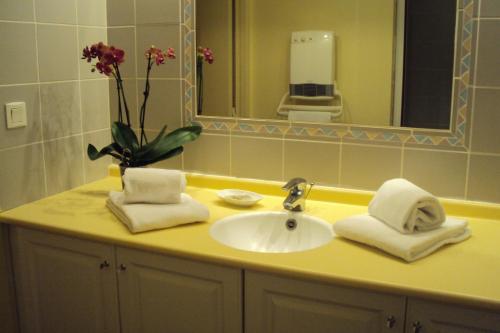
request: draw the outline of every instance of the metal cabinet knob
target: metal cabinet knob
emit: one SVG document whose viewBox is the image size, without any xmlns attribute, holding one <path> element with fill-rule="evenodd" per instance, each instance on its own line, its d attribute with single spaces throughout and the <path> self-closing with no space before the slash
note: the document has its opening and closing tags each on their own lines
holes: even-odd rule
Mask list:
<svg viewBox="0 0 500 333">
<path fill-rule="evenodd" d="M 101 270 L 110 266 L 109 262 L 106 260 L 105 260 L 100 264 L 100 268 Z"/>
<path fill-rule="evenodd" d="M 121 271 L 126 271 L 127 268 L 126 265 L 122 264 L 120 264 L 119 269 Z"/>
<path fill-rule="evenodd" d="M 421 323 L 418 321 L 417 321 L 412 324 L 412 332 L 415 333 L 419 333 L 421 331 L 422 327 Z"/>
<path fill-rule="evenodd" d="M 396 322 L 396 321 L 395 317 L 391 315 L 392 316 L 389 316 L 386 320 L 386 326 L 389 328 L 393 328 Z"/>
</svg>

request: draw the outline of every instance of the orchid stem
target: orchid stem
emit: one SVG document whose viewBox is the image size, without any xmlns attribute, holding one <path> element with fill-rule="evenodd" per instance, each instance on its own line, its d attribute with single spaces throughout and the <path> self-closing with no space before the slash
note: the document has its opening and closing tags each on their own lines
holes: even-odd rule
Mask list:
<svg viewBox="0 0 500 333">
<path fill-rule="evenodd" d="M 148 143 L 146 135 L 144 130 L 145 120 L 145 115 L 146 111 L 147 101 L 149 97 L 150 87 L 149 79 L 150 73 L 152 67 L 151 54 L 150 55 L 149 53 L 147 70 L 146 77 L 145 89 L 143 93 L 144 97 L 143 103 L 141 107 L 140 114 L 140 125 L 141 129 L 140 140 L 140 147 L 142 147 L 143 143 L 143 138 L 146 144 Z"/>
<path fill-rule="evenodd" d="M 116 81 L 117 94 L 118 98 L 118 121 L 121 122 L 122 122 L 123 118 L 122 113 L 122 109 L 121 94 L 120 89 L 121 89 L 118 78 L 117 78 L 116 74 L 113 73 L 114 76 Z"/>
<path fill-rule="evenodd" d="M 115 71 L 116 73 L 115 78 L 117 82 L 118 89 L 119 109 L 120 113 L 119 116 L 120 122 L 121 122 L 123 118 L 121 114 L 122 112 L 121 104 L 121 100 L 123 101 L 123 105 L 125 110 L 125 114 L 127 122 L 128 127 L 131 127 L 130 116 L 128 106 L 127 104 L 123 86 L 123 81 L 119 70 L 119 66 L 116 64 L 114 65 Z"/>
</svg>

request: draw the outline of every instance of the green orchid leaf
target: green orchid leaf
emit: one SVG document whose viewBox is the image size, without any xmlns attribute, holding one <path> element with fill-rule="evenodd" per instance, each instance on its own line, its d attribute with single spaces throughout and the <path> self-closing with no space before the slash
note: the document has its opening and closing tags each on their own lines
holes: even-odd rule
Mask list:
<svg viewBox="0 0 500 333">
<path fill-rule="evenodd" d="M 162 139 L 167 128 L 167 126 L 165 125 L 155 139 L 147 144 L 142 146 L 139 150 L 138 150 L 136 155 L 144 155 L 154 147 L 155 147 L 158 142 Z"/>
<path fill-rule="evenodd" d="M 142 159 L 142 160 L 131 163 L 132 166 L 137 167 L 145 166 L 170 158 L 180 154 L 183 152 L 183 147 L 181 146 L 166 153 L 155 158 L 149 159 Z"/>
<path fill-rule="evenodd" d="M 162 137 L 153 145 L 147 150 L 142 150 L 138 152 L 133 157 L 133 163 L 143 162 L 141 160 L 155 160 L 163 156 L 164 156 L 172 150 L 182 147 L 182 145 L 186 143 L 194 140 L 198 138 L 201 133 L 202 129 L 200 126 L 191 126 L 177 129 L 163 137 Z"/>
<path fill-rule="evenodd" d="M 123 153 L 123 149 L 120 145 L 115 142 L 111 143 L 111 145 L 116 152 L 118 152 L 121 156 Z"/>
<path fill-rule="evenodd" d="M 106 155 L 110 155 L 116 158 L 120 159 L 123 157 L 118 153 L 116 152 L 115 145 L 114 143 L 111 144 L 107 146 L 106 146 L 99 151 L 91 144 L 88 145 L 87 152 L 88 155 L 90 160 L 95 160 L 100 158 Z"/>
<path fill-rule="evenodd" d="M 118 145 L 124 149 L 128 149 L 133 153 L 139 149 L 139 145 L 138 140 L 136 135 L 132 129 L 126 125 L 120 122 L 114 122 L 111 127 L 112 135 L 114 140 Z"/>
</svg>

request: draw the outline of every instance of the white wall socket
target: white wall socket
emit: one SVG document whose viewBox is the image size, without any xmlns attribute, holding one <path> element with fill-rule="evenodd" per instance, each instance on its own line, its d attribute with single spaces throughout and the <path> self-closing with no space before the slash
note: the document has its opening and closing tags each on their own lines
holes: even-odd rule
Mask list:
<svg viewBox="0 0 500 333">
<path fill-rule="evenodd" d="M 14 128 L 23 127 L 27 126 L 26 103 L 24 102 L 13 102 L 5 104 L 7 128 Z"/>
</svg>

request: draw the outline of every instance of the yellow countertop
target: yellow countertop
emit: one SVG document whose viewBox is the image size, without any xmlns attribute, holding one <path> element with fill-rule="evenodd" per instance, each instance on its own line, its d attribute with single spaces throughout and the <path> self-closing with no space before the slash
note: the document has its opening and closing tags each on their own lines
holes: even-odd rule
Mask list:
<svg viewBox="0 0 500 333">
<path fill-rule="evenodd" d="M 208 232 L 212 223 L 225 216 L 249 211 L 249 208 L 238 208 L 224 203 L 215 194 L 218 188 L 244 188 L 265 194 L 263 200 L 250 210 L 281 210 L 284 194 L 279 190 L 278 183 L 266 182 L 252 182 L 224 177 L 213 177 L 193 174 L 188 176 L 188 187 L 186 192 L 209 207 L 211 215 L 209 222 L 191 224 L 173 228 L 132 235 L 105 206 L 108 191 L 121 189 L 120 179 L 114 176 L 1 213 L 0 222 L 46 230 L 104 242 L 174 255 L 241 268 L 281 274 L 296 277 L 412 296 L 416 296 L 500 310 L 500 205 L 448 200 L 443 201 L 447 214 L 467 218 L 473 236 L 463 243 L 444 247 L 430 256 L 410 264 L 372 248 L 339 238 L 320 248 L 302 252 L 282 254 L 272 254 L 248 252 L 229 248 L 212 239 Z M 355 214 L 366 213 L 366 204 L 374 193 L 316 188 L 307 204 L 306 213 L 323 218 L 333 224 L 336 220 Z"/>
</svg>

